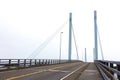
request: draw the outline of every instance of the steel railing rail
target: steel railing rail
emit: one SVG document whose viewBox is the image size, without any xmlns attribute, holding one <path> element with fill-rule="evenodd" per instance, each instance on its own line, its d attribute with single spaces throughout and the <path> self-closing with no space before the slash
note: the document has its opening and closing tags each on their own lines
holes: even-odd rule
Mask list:
<svg viewBox="0 0 120 80">
<path fill-rule="evenodd" d="M 33 67 L 47 65 L 60 64 L 64 63 L 68 63 L 70 61 L 66 60 L 52 59 L 0 59 L 0 71 L 6 70 L 17 69 L 24 68 Z M 79 60 L 73 60 L 70 62 L 76 62 Z"/>
<path fill-rule="evenodd" d="M 105 80 L 111 80 L 104 72 L 100 67 L 100 65 L 99 67 L 97 63 L 95 63 L 97 68 L 98 68 L 98 69 L 100 73 L 104 79 Z"/>
<path fill-rule="evenodd" d="M 117 76 L 116 78 L 118 78 L 118 80 L 120 80 L 120 62 L 118 61 L 114 61 L 100 60 L 96 60 L 95 63 L 97 63 L 98 67 L 100 65 L 101 66 L 107 70 L 108 71 L 114 76 L 115 73 Z"/>
</svg>

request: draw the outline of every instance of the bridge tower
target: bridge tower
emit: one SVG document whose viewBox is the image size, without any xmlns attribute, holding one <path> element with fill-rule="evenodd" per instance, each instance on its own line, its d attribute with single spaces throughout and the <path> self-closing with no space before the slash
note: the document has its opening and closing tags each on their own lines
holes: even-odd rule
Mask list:
<svg viewBox="0 0 120 80">
<path fill-rule="evenodd" d="M 69 16 L 69 37 L 68 41 L 69 39 L 68 48 L 68 60 L 71 61 L 71 57 L 72 49 L 72 13 L 70 13 Z"/>
<path fill-rule="evenodd" d="M 97 13 L 98 12 L 94 11 L 94 60 L 98 60 L 98 46 L 97 42 L 98 44 L 97 39 L 98 39 L 97 36 L 98 38 L 97 33 Z"/>
</svg>

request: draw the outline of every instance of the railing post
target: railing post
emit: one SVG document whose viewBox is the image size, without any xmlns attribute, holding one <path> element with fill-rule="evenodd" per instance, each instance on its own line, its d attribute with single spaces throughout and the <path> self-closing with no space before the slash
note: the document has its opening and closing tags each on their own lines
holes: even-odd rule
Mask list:
<svg viewBox="0 0 120 80">
<path fill-rule="evenodd" d="M 113 63 L 110 63 L 110 68 L 113 68 Z M 114 74 L 114 72 L 113 71 L 109 71 L 112 73 L 110 74 Z"/>
<path fill-rule="evenodd" d="M 40 61 L 41 62 L 39 58 L 39 64 L 40 66 L 41 64 Z"/>
<path fill-rule="evenodd" d="M 35 67 L 37 65 L 36 60 L 35 58 Z"/>
<path fill-rule="evenodd" d="M 51 64 L 53 64 L 53 60 L 51 60 Z"/>
<path fill-rule="evenodd" d="M 26 67 L 26 59 L 24 59 L 24 67 Z"/>
<path fill-rule="evenodd" d="M 32 65 L 32 59 L 30 59 L 30 68 Z"/>
<path fill-rule="evenodd" d="M 11 63 L 11 59 L 9 59 L 9 66 Z"/>
<path fill-rule="evenodd" d="M 44 60 L 43 58 L 42 63 L 44 66 Z"/>
<path fill-rule="evenodd" d="M 108 66 L 108 62 L 104 63 Z"/>
<path fill-rule="evenodd" d="M 20 66 L 20 59 L 18 59 L 18 69 Z"/>
<path fill-rule="evenodd" d="M 9 64 L 8 69 L 10 69 L 11 61 L 11 59 L 9 59 Z"/>
<path fill-rule="evenodd" d="M 51 64 L 53 64 L 53 60 L 51 60 Z"/>
<path fill-rule="evenodd" d="M 51 60 L 50 58 L 49 64 L 51 64 Z"/>
<path fill-rule="evenodd" d="M 45 58 L 44 63 L 46 66 L 46 60 Z"/>
<path fill-rule="evenodd" d="M 49 60 L 47 58 L 47 64 L 49 64 Z"/>
<path fill-rule="evenodd" d="M 118 64 L 117 66 L 117 70 L 120 71 L 120 65 Z M 120 78 L 119 74 L 118 76 L 117 74 L 118 78 L 119 80 Z"/>
<path fill-rule="evenodd" d="M 50 60 L 50 64 L 52 64 L 52 60 Z"/>
<path fill-rule="evenodd" d="M 54 60 L 52 60 L 53 65 L 54 64 Z"/>
<path fill-rule="evenodd" d="M 48 64 L 50 64 L 50 58 L 48 61 Z"/>
<path fill-rule="evenodd" d="M 45 64 L 47 64 L 47 60 L 46 58 Z"/>
<path fill-rule="evenodd" d="M 48 64 L 48 59 L 46 59 L 46 64 Z"/>
</svg>

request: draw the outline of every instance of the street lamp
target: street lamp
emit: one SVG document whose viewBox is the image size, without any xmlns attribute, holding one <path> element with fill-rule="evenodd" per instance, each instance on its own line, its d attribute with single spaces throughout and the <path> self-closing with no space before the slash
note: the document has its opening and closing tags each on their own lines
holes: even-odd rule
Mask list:
<svg viewBox="0 0 120 80">
<path fill-rule="evenodd" d="M 59 56 L 59 64 L 61 61 L 61 50 L 62 40 L 62 36 L 63 32 L 60 32 L 60 45 Z"/>
</svg>

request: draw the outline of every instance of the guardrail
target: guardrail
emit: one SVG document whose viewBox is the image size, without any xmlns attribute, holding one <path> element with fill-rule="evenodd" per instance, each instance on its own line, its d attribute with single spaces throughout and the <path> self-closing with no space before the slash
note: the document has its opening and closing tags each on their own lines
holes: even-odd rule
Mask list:
<svg viewBox="0 0 120 80">
<path fill-rule="evenodd" d="M 96 65 L 97 65 L 97 67 L 99 67 L 103 72 L 102 72 L 102 76 L 104 74 L 105 77 L 108 77 L 110 80 L 120 80 L 120 62 L 119 61 L 106 61 L 105 60 L 103 61 L 103 60 L 97 60 L 95 62 Z M 104 73 L 105 73 L 105 74 Z M 105 80 L 106 80 L 106 79 Z"/>
<path fill-rule="evenodd" d="M 26 68 L 40 66 L 47 65 L 58 64 L 70 62 L 67 60 L 63 60 L 53 59 L 0 59 L 0 71 L 7 70 L 15 69 Z M 75 62 L 78 60 L 73 60 L 71 62 Z"/>
</svg>

